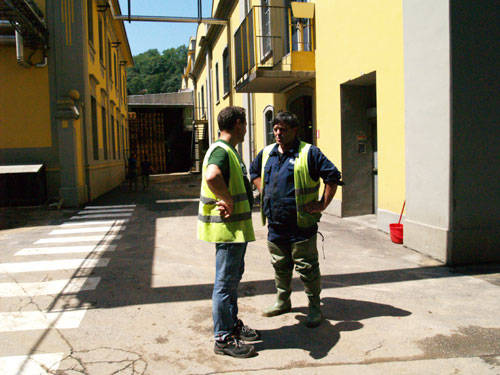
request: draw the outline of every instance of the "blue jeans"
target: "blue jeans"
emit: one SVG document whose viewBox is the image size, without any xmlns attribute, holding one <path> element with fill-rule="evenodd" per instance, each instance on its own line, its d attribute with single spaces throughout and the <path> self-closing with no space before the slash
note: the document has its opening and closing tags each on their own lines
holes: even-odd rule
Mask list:
<svg viewBox="0 0 500 375">
<path fill-rule="evenodd" d="M 243 243 L 216 243 L 216 270 L 214 286 L 212 297 L 212 303 L 214 327 L 214 335 L 216 339 L 222 340 L 232 333 L 237 321 L 238 310 L 237 301 L 237 289 L 244 271 L 244 257 L 246 252 L 247 242 Z"/>
</svg>

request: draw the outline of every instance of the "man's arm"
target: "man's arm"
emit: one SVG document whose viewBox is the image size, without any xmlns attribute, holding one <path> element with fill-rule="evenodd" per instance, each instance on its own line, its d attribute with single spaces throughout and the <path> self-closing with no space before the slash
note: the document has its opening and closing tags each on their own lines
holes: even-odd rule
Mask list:
<svg viewBox="0 0 500 375">
<path fill-rule="evenodd" d="M 223 218 L 228 218 L 232 214 L 234 207 L 233 199 L 224 180 L 224 178 L 221 169 L 217 165 L 213 164 L 208 164 L 206 172 L 206 181 L 209 188 L 219 200 L 218 200 L 216 204 Z"/>
<path fill-rule="evenodd" d="M 325 187 L 321 201 L 314 201 L 309 203 L 304 206 L 304 211 L 311 214 L 316 213 L 320 213 L 326 209 L 332 200 L 336 192 L 337 188 L 337 184 L 334 182 L 325 182 Z"/>
<path fill-rule="evenodd" d="M 263 151 L 261 150 L 254 160 L 252 162 L 250 168 L 250 172 L 251 182 L 256 186 L 260 193 L 262 193 L 261 184 L 261 169 L 262 155 Z"/>
</svg>

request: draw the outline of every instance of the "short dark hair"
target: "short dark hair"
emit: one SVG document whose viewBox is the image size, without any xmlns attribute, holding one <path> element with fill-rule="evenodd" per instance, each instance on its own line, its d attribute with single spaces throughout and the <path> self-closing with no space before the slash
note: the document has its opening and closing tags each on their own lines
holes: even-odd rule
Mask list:
<svg viewBox="0 0 500 375">
<path fill-rule="evenodd" d="M 235 106 L 228 106 L 221 110 L 218 115 L 217 120 L 218 122 L 219 130 L 224 131 L 222 130 L 231 131 L 236 124 L 237 120 L 241 120 L 239 121 L 243 123 L 247 120 L 246 119 L 245 109 L 241 107 Z"/>
<path fill-rule="evenodd" d="M 299 121 L 297 117 L 294 113 L 286 111 L 280 111 L 275 117 L 273 121 L 273 125 L 277 124 L 282 123 L 289 126 L 291 128 L 296 128 L 300 126 Z"/>
</svg>

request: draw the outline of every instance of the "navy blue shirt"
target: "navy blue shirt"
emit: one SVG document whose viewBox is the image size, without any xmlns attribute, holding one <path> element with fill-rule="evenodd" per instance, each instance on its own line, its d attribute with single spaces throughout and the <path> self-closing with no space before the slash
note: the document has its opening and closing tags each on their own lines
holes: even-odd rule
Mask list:
<svg viewBox="0 0 500 375">
<path fill-rule="evenodd" d="M 295 160 L 298 156 L 300 141 L 296 140 L 291 148 L 282 154 L 278 150 L 277 143 L 270 153 L 265 168 L 264 179 L 264 187 L 265 191 L 263 205 L 263 211 L 268 220 L 268 241 L 278 243 L 292 243 L 307 240 L 317 233 L 317 224 L 307 228 L 298 227 L 297 220 L 294 179 L 294 168 Z M 317 146 L 312 145 L 308 154 L 308 167 L 311 178 L 316 181 L 320 178 L 326 183 L 332 182 L 342 186 L 340 171 L 330 162 Z M 262 150 L 253 161 L 250 168 L 251 181 L 261 176 L 262 160 Z"/>
</svg>

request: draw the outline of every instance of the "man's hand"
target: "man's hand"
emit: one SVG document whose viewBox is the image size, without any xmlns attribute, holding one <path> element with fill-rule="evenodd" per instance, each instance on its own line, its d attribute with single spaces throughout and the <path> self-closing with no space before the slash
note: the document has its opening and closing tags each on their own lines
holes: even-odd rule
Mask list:
<svg viewBox="0 0 500 375">
<path fill-rule="evenodd" d="M 322 201 L 312 201 L 314 202 L 310 202 L 304 205 L 304 211 L 307 213 L 311 214 L 316 213 L 320 213 L 324 210 L 324 206 Z"/>
<path fill-rule="evenodd" d="M 311 214 L 316 213 L 320 213 L 326 209 L 335 195 L 337 188 L 337 184 L 332 182 L 325 183 L 325 187 L 322 199 L 320 201 L 316 201 L 310 202 L 304 205 L 304 212 Z"/>
<path fill-rule="evenodd" d="M 232 199 L 231 201 L 218 200 L 216 203 L 218 209 L 222 218 L 226 219 L 230 217 L 233 212 L 234 206 Z"/>
<path fill-rule="evenodd" d="M 262 193 L 261 177 L 256 177 L 252 182 L 257 188 L 260 193 Z"/>
<path fill-rule="evenodd" d="M 227 218 L 233 213 L 234 207 L 233 199 L 229 192 L 221 171 L 217 165 L 213 164 L 209 164 L 207 168 L 206 175 L 206 181 L 209 188 L 214 193 L 218 200 L 216 204 L 222 218 Z"/>
</svg>

